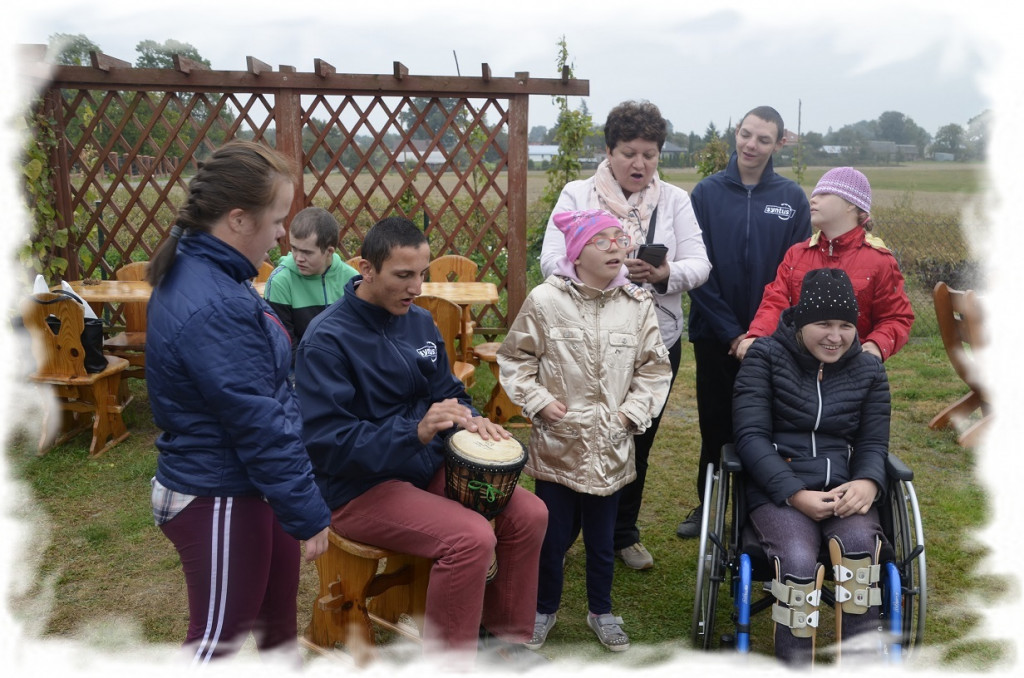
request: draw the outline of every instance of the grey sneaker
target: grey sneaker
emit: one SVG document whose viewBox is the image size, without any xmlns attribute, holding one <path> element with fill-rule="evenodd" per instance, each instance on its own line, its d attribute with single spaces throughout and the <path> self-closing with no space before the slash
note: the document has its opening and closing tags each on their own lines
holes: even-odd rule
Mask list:
<svg viewBox="0 0 1024 678">
<path fill-rule="evenodd" d="M 530 650 L 535 650 L 539 649 L 543 646 L 550 631 L 556 623 L 556 613 L 547 614 L 536 612 L 535 623 L 532 638 L 523 645 Z"/>
<path fill-rule="evenodd" d="M 703 507 L 700 505 L 691 510 L 684 521 L 679 524 L 676 531 L 678 537 L 686 539 L 699 537 L 700 535 Z"/>
<path fill-rule="evenodd" d="M 619 550 L 615 553 L 624 563 L 628 567 L 635 570 L 644 570 L 652 568 L 654 564 L 653 557 L 641 543 L 637 542 L 626 548 Z"/>
<path fill-rule="evenodd" d="M 594 631 L 602 645 L 612 651 L 624 651 L 629 649 L 630 642 L 628 637 L 621 627 L 623 622 L 622 618 L 609 614 L 596 615 L 588 612 L 587 619 L 588 626 Z"/>
</svg>

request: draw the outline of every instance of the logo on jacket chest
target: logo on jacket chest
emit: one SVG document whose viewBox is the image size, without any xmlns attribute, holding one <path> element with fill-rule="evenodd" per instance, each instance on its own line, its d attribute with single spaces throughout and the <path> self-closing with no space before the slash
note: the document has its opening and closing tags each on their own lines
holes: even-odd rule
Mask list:
<svg viewBox="0 0 1024 678">
<path fill-rule="evenodd" d="M 786 203 L 779 205 L 766 205 L 764 209 L 765 214 L 778 216 L 782 220 L 788 220 L 795 215 L 795 209 Z"/>
<path fill-rule="evenodd" d="M 431 342 L 428 343 L 416 350 L 420 357 L 428 359 L 432 362 L 436 362 L 437 356 L 437 347 L 435 343 Z"/>
</svg>

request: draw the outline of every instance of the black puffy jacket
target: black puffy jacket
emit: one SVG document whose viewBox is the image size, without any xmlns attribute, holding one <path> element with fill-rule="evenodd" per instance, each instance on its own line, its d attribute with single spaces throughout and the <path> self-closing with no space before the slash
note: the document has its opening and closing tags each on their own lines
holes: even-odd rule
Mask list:
<svg viewBox="0 0 1024 678">
<path fill-rule="evenodd" d="M 797 342 L 791 308 L 783 313 L 777 331 L 770 337 L 759 338 L 751 345 L 737 375 L 734 388 L 733 413 L 736 450 L 746 473 L 749 510 L 769 501 L 779 506 L 800 489 L 827 490 L 854 479 L 871 479 L 884 488 L 891 413 L 889 387 L 884 367 L 876 357 L 862 351 L 858 340 L 836 363 L 822 364 Z"/>
</svg>

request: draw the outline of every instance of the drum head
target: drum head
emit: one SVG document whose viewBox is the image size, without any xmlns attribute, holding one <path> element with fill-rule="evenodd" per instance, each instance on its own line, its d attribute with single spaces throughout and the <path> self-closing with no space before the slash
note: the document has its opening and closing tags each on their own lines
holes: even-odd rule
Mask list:
<svg viewBox="0 0 1024 678">
<path fill-rule="evenodd" d="M 525 451 L 521 443 L 516 438 L 483 440 L 479 434 L 466 430 L 460 430 L 451 436 L 449 443 L 450 448 L 464 459 L 488 466 L 516 463 L 525 457 Z"/>
</svg>

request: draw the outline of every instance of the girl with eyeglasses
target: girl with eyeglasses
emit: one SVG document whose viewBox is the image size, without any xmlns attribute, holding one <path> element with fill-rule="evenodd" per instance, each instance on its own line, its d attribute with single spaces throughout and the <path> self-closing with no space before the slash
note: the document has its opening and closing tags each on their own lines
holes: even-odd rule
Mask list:
<svg viewBox="0 0 1024 678">
<path fill-rule="evenodd" d="M 667 136 L 667 123 L 656 106 L 648 101 L 625 101 L 611 110 L 604 125 L 606 156 L 589 179 L 570 182 L 563 188 L 546 229 L 540 261 L 543 276 L 552 274 L 565 251 L 565 242 L 554 221 L 554 214 L 575 210 L 602 209 L 612 214 L 634 244 L 622 257 L 623 273 L 652 294 L 663 342 L 669 351 L 673 380 L 679 368 L 682 350 L 681 336 L 684 322 L 681 300 L 684 293 L 702 285 L 709 277 L 711 266 L 689 196 L 685 190 L 661 180 L 657 172 L 661 151 Z M 615 528 L 615 551 L 627 567 L 640 570 L 653 567 L 653 557 L 643 545 L 637 523 L 648 464 L 648 458 L 660 420 L 657 416 L 645 434 L 637 438 L 635 454 L 637 478 L 624 491 Z M 638 248 L 645 244 L 662 244 L 668 249 L 665 258 L 657 266 L 638 257 Z"/>
<path fill-rule="evenodd" d="M 526 473 L 536 479 L 535 491 L 548 507 L 548 527 L 541 550 L 536 621 L 529 649 L 540 649 L 554 625 L 561 600 L 564 556 L 581 526 L 586 549 L 587 623 L 604 646 L 615 652 L 630 648 L 621 618 L 612 614 L 611 589 L 614 571 L 614 531 L 621 491 L 636 478 L 633 437 L 643 434 L 661 412 L 671 384 L 671 368 L 654 309 L 652 292 L 628 281 L 623 264 L 634 243 L 614 216 L 600 209 L 555 214 L 554 223 L 564 236 L 565 252 L 546 281 L 531 291 L 498 352 L 501 382 L 509 396 L 533 422 Z"/>
</svg>

